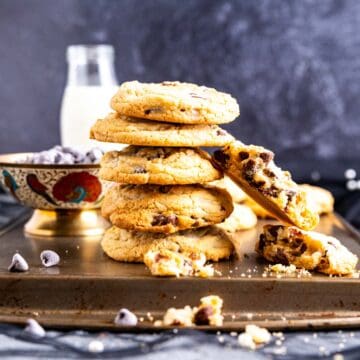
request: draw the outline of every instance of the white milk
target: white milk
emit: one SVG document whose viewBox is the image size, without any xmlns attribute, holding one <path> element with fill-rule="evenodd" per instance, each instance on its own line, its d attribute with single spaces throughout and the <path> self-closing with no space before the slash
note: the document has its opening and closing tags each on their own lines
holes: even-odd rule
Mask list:
<svg viewBox="0 0 360 360">
<path fill-rule="evenodd" d="M 62 145 L 85 149 L 96 146 L 100 147 L 105 150 L 120 149 L 126 145 L 97 142 L 89 139 L 91 125 L 94 125 L 97 119 L 103 118 L 111 111 L 110 104 L 111 99 L 118 89 L 114 65 L 114 48 L 110 45 L 72 45 L 67 48 L 67 56 L 68 70 L 67 83 L 64 92 L 61 106 L 60 117 L 60 125 L 61 141 Z"/>
<path fill-rule="evenodd" d="M 89 139 L 90 129 L 97 119 L 105 117 L 108 113 L 112 111 L 109 104 L 112 97 L 116 92 L 118 88 L 117 86 L 67 86 L 65 89 L 61 106 L 60 119 L 61 143 L 65 146 L 74 146 L 82 148 L 88 148 L 96 146 L 100 147 L 106 150 L 123 148 L 126 145 L 104 143 Z"/>
</svg>

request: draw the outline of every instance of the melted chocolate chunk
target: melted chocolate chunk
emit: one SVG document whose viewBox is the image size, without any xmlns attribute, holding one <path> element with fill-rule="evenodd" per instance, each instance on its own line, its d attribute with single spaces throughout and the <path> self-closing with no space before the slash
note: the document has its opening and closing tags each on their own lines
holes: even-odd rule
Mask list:
<svg viewBox="0 0 360 360">
<path fill-rule="evenodd" d="M 302 254 L 307 250 L 307 245 L 304 243 L 303 243 L 300 248 L 301 255 Z"/>
<path fill-rule="evenodd" d="M 303 240 L 299 238 L 297 238 L 293 239 L 290 243 L 290 247 L 293 249 L 295 249 L 299 247 L 303 242 Z"/>
<path fill-rule="evenodd" d="M 272 197 L 277 197 L 280 191 L 276 186 L 272 185 L 269 188 L 265 189 L 261 189 L 261 191 L 264 195 Z"/>
<path fill-rule="evenodd" d="M 215 160 L 218 161 L 216 162 L 222 166 L 222 167 L 227 168 L 228 166 L 228 162 L 230 157 L 225 152 L 221 150 L 216 150 L 213 155 Z"/>
<path fill-rule="evenodd" d="M 276 257 L 275 255 L 274 261 L 278 262 L 284 265 L 288 265 L 290 264 L 288 259 L 283 249 L 279 248 L 277 248 Z"/>
<path fill-rule="evenodd" d="M 253 182 L 253 186 L 257 188 L 261 188 L 267 183 L 264 181 L 256 181 L 258 182 Z"/>
<path fill-rule="evenodd" d="M 164 225 L 171 224 L 175 226 L 178 222 L 177 216 L 173 214 L 174 215 L 170 215 L 166 216 L 161 214 L 154 216 L 151 225 L 154 226 L 162 226 Z"/>
<path fill-rule="evenodd" d="M 245 160 L 249 158 L 249 153 L 245 151 L 241 151 L 240 153 L 239 151 L 239 155 L 240 161 L 241 161 Z"/>
<path fill-rule="evenodd" d="M 272 171 L 269 169 L 265 168 L 263 171 L 263 173 L 267 176 L 271 178 L 276 178 L 276 174 Z"/>
<path fill-rule="evenodd" d="M 210 323 L 210 318 L 214 313 L 213 308 L 210 306 L 207 306 L 200 308 L 196 313 L 194 317 L 194 321 L 196 325 L 209 325 Z"/>
<path fill-rule="evenodd" d="M 264 161 L 263 162 L 267 164 L 268 163 L 272 160 L 273 160 L 274 156 L 275 155 L 271 152 L 263 152 L 259 154 L 260 158 Z"/>
<path fill-rule="evenodd" d="M 135 166 L 133 172 L 136 174 L 147 173 L 147 171 L 144 167 L 140 166 Z"/>
<path fill-rule="evenodd" d="M 243 167 L 243 175 L 246 181 L 247 181 L 252 185 L 254 185 L 253 180 L 253 178 L 256 172 L 256 164 L 254 160 L 251 159 L 246 162 L 246 163 Z"/>
<path fill-rule="evenodd" d="M 272 226 L 268 228 L 268 232 L 275 238 L 276 238 L 278 234 L 278 230 L 283 227 L 280 225 L 274 225 L 276 226 Z"/>
<path fill-rule="evenodd" d="M 150 109 L 146 109 L 144 112 L 145 115 L 149 115 L 151 112 L 151 110 Z"/>
<path fill-rule="evenodd" d="M 264 234 L 260 234 L 260 236 L 258 244 L 258 250 L 262 252 L 265 247 L 266 243 L 266 238 Z"/>
</svg>

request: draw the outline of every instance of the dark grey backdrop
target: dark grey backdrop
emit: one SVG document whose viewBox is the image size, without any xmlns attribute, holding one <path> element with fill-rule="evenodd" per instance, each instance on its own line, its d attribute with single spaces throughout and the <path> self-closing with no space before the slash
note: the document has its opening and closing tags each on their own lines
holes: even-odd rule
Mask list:
<svg viewBox="0 0 360 360">
<path fill-rule="evenodd" d="M 138 79 L 142 81 L 180 80 L 197 82 L 230 92 L 240 101 L 241 115 L 239 120 L 227 126 L 236 136 L 246 142 L 262 144 L 276 150 L 282 159 L 316 158 L 321 159 L 338 158 L 357 159 L 360 153 L 360 104 L 358 100 L 360 87 L 360 0 L 269 1 L 249 0 L 237 1 L 197 0 L 0 0 L 0 151 L 40 150 L 59 142 L 58 117 L 61 98 L 66 76 L 65 53 L 66 45 L 74 43 L 112 43 L 116 48 L 118 80 Z"/>
</svg>

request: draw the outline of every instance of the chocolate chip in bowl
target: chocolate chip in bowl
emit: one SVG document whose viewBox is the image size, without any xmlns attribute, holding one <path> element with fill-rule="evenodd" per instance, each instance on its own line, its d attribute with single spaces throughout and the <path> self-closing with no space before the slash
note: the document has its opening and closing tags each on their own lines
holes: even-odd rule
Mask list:
<svg viewBox="0 0 360 360">
<path fill-rule="evenodd" d="M 21 204 L 34 209 L 33 215 L 25 225 L 25 232 L 32 235 L 41 236 L 75 236 L 102 235 L 108 224 L 98 213 L 105 190 L 110 186 L 109 182 L 99 179 L 98 174 L 100 167 L 99 162 L 103 152 L 97 148 L 86 151 L 81 151 L 68 147 L 56 146 L 49 150 L 37 153 L 17 153 L 0 155 L 0 185 Z"/>
</svg>

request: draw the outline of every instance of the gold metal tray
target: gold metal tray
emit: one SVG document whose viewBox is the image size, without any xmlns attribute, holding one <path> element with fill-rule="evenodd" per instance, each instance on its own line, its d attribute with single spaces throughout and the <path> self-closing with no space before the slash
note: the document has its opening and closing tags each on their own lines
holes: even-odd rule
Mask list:
<svg viewBox="0 0 360 360">
<path fill-rule="evenodd" d="M 161 318 L 167 308 L 198 304 L 200 297 L 210 294 L 218 294 L 224 299 L 225 326 L 216 330 L 240 330 L 249 322 L 275 329 L 334 328 L 359 327 L 360 323 L 360 279 L 328 277 L 316 274 L 311 277 L 284 276 L 280 278 L 262 276 L 265 264 L 259 261 L 253 251 L 255 241 L 264 222 L 260 222 L 258 228 L 233 235 L 239 258 L 217 264 L 216 268 L 223 275 L 208 279 L 190 278 L 156 278 L 151 276 L 144 265 L 118 263 L 109 259 L 103 254 L 99 245 L 99 238 L 24 238 L 22 224 L 0 236 L 0 322 L 24 323 L 27 318 L 34 317 L 44 326 L 59 327 L 130 330 L 126 328 L 116 328 L 113 324 L 114 315 L 122 307 L 128 308 L 144 319 L 133 331 L 162 329 L 154 326 L 148 317 Z M 317 230 L 337 237 L 356 254 L 360 255 L 360 236 L 355 230 L 337 215 L 330 215 L 322 218 Z M 26 273 L 8 273 L 7 268 L 12 256 L 17 250 L 29 261 L 30 271 Z M 38 254 L 45 249 L 52 249 L 60 254 L 62 260 L 60 267 L 42 268 Z M 205 326 L 197 328 L 215 330 Z"/>
</svg>

